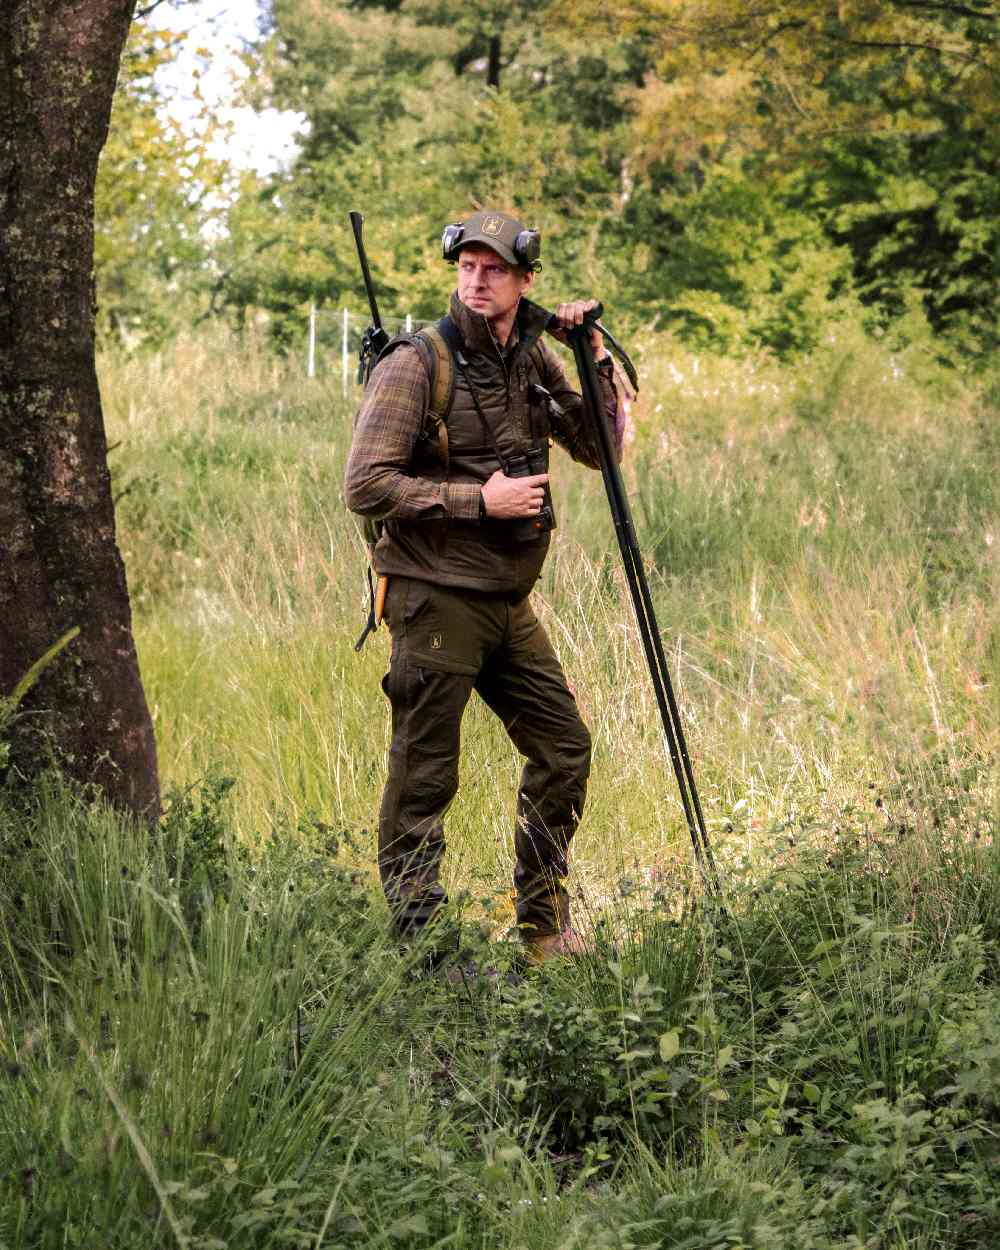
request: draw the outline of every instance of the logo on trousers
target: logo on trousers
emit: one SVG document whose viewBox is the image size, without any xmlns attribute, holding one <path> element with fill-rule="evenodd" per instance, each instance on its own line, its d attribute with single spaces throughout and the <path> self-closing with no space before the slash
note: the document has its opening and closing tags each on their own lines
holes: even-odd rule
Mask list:
<svg viewBox="0 0 1000 1250">
<path fill-rule="evenodd" d="M 434 650 L 441 650 L 443 646 L 443 637 L 441 633 L 432 633 L 430 636 L 430 648 Z"/>
</svg>

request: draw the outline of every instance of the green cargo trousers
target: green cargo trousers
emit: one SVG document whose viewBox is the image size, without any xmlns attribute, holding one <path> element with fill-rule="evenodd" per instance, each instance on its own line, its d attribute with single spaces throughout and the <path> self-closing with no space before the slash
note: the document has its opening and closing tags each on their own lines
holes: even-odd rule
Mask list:
<svg viewBox="0 0 1000 1250">
<path fill-rule="evenodd" d="M 461 719 L 473 689 L 500 719 L 525 761 L 517 799 L 514 878 L 517 923 L 524 937 L 555 934 L 569 924 L 569 903 L 565 884 L 568 848 L 583 809 L 590 767 L 591 741 L 552 647 L 526 598 L 513 603 L 501 595 L 440 586 L 413 578 L 391 577 L 384 612 L 392 637 L 391 665 L 382 683 L 392 709 L 392 738 L 379 824 L 379 862 L 381 879 L 397 933 L 409 938 L 427 924 L 447 899 L 438 875 L 445 847 L 443 817 L 457 790 Z"/>
</svg>

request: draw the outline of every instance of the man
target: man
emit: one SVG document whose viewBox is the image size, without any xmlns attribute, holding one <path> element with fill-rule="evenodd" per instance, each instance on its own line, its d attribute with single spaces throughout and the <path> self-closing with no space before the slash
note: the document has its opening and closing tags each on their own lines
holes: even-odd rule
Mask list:
<svg viewBox="0 0 1000 1250">
<path fill-rule="evenodd" d="M 473 689 L 499 717 L 526 761 L 518 792 L 514 876 L 518 927 L 532 963 L 586 949 L 572 925 L 566 886 L 568 849 L 583 809 L 590 766 L 590 739 L 555 654 L 527 599 L 541 571 L 553 522 L 548 496 L 548 449 L 550 436 L 575 459 L 597 469 L 600 460 L 579 395 L 571 389 L 556 353 L 540 341 L 550 316 L 525 297 L 533 284 L 541 239 L 511 215 L 490 210 L 444 230 L 444 257 L 457 265 L 458 282 L 438 343 L 447 343 L 454 360 L 454 391 L 444 433 L 428 419 L 433 395 L 427 352 L 405 342 L 379 361 L 359 410 L 346 476 L 346 500 L 353 512 L 385 523 L 375 551 L 376 572 L 388 582 L 383 611 L 392 636 L 391 666 L 382 683 L 392 709 L 392 742 L 379 822 L 379 866 L 396 932 L 410 939 L 431 922 L 446 898 L 438 876 L 444 848 L 443 816 L 457 790 L 461 718 Z M 621 444 L 612 366 L 597 330 L 591 336 L 607 419 Z M 560 304 L 554 333 L 561 341 L 595 304 L 594 300 Z"/>
</svg>

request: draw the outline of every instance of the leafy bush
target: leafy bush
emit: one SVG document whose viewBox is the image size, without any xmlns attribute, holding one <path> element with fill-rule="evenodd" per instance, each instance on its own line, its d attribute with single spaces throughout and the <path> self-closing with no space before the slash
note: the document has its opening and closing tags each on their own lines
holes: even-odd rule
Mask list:
<svg viewBox="0 0 1000 1250">
<path fill-rule="evenodd" d="M 609 1140 L 619 1140 L 633 1133 L 652 1142 L 668 1138 L 680 1150 L 715 1120 L 718 1105 L 726 1099 L 721 1075 L 734 1056 L 732 1047 L 723 1045 L 710 996 L 700 989 L 684 997 L 668 994 L 643 974 L 630 979 L 618 963 L 610 962 L 612 1001 L 590 986 L 584 996 L 572 978 L 546 977 L 507 992 L 496 1026 L 499 1068 L 514 1109 L 529 1121 L 543 1126 L 548 1137 L 559 1150 L 597 1147 L 603 1153 Z"/>
</svg>

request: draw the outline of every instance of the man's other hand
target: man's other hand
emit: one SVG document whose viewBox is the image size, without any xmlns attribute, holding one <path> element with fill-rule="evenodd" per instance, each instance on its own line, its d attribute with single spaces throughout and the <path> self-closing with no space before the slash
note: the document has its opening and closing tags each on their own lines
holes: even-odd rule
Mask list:
<svg viewBox="0 0 1000 1250">
<path fill-rule="evenodd" d="M 509 477 L 501 470 L 497 470 L 481 488 L 486 515 L 494 519 L 512 519 L 538 515 L 541 511 L 544 494 L 544 485 L 548 480 L 548 473 L 521 477 Z"/>
<path fill-rule="evenodd" d="M 594 299 L 573 301 L 558 305 L 555 314 L 559 322 L 559 328 L 548 331 L 559 341 L 566 344 L 566 332 L 574 327 L 582 324 L 586 313 L 598 306 L 598 301 Z M 600 359 L 606 354 L 601 333 L 594 327 L 591 331 L 591 344 L 595 359 Z"/>
</svg>

